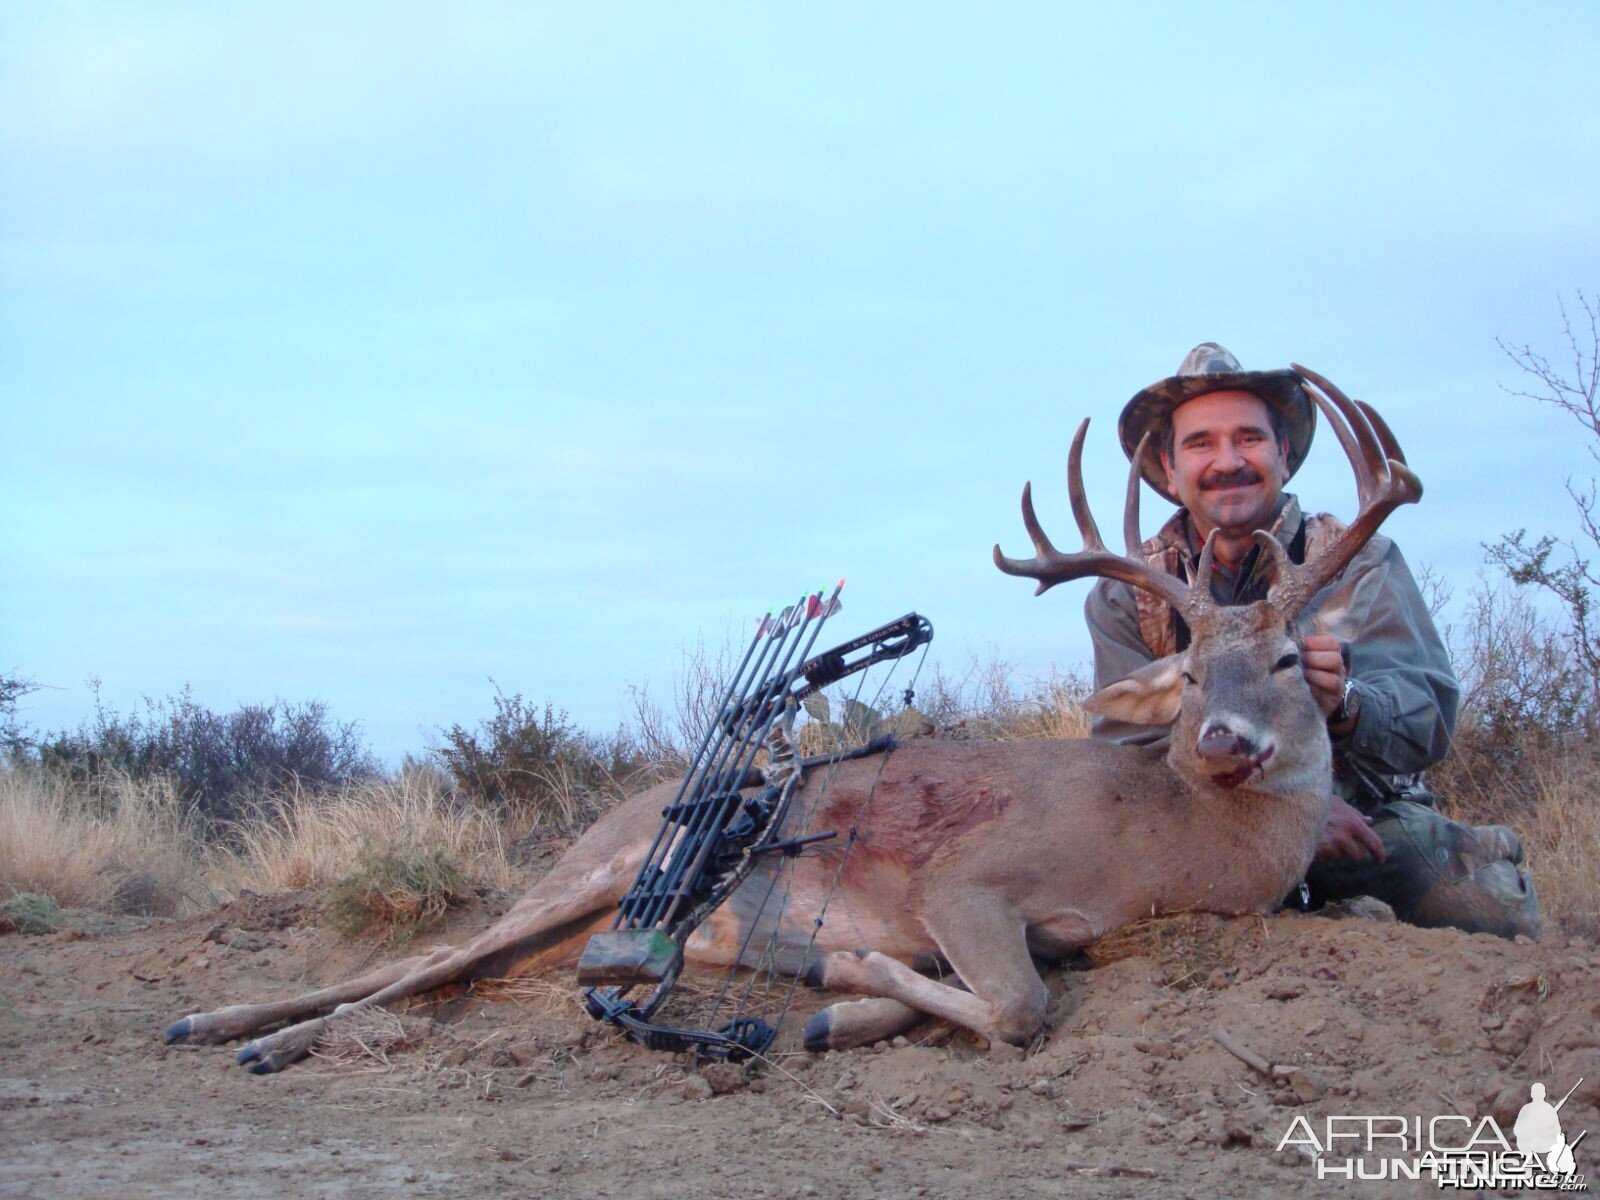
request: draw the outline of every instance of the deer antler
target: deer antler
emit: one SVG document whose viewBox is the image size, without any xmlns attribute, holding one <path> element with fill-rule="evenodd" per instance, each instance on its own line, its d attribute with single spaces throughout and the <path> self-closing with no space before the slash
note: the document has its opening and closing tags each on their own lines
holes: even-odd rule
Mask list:
<svg viewBox="0 0 1600 1200">
<path fill-rule="evenodd" d="M 1424 487 L 1408 466 L 1395 437 L 1381 417 L 1367 404 L 1352 400 L 1328 380 L 1296 363 L 1290 366 L 1309 385 L 1308 392 L 1323 413 L 1345 451 L 1357 478 L 1359 512 L 1348 528 L 1312 560 L 1298 567 L 1292 565 L 1274 538 L 1257 533 L 1257 539 L 1277 559 L 1278 579 L 1272 593 L 1274 601 L 1291 621 L 1317 593 L 1340 574 L 1398 506 L 1419 501 Z"/>
<path fill-rule="evenodd" d="M 1210 603 L 1209 584 L 1212 556 L 1210 540 L 1203 552 L 1199 572 L 1192 587 L 1150 565 L 1142 556 L 1139 532 L 1139 503 L 1140 465 L 1150 435 L 1146 433 L 1132 459 L 1124 513 L 1125 556 L 1110 552 L 1103 542 L 1085 496 L 1081 470 L 1081 454 L 1089 422 L 1086 418 L 1076 431 L 1069 457 L 1068 477 L 1070 504 L 1084 542 L 1084 550 L 1066 555 L 1055 548 L 1037 520 L 1031 497 L 1031 481 L 1022 491 L 1022 519 L 1037 553 L 1031 560 L 1013 559 L 1003 554 L 998 543 L 994 548 L 994 563 L 1004 573 L 1038 580 L 1037 596 L 1056 584 L 1089 577 L 1109 577 L 1153 593 L 1181 612 L 1191 612 Z"/>
</svg>

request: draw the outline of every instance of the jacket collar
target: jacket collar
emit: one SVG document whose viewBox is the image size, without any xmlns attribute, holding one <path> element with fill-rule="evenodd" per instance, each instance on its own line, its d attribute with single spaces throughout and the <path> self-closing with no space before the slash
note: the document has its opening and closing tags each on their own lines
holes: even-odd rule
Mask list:
<svg viewBox="0 0 1600 1200">
<path fill-rule="evenodd" d="M 1197 538 L 1187 509 L 1180 508 L 1145 545 L 1146 552 L 1175 551 L 1186 581 L 1194 580 L 1203 544 Z M 1238 571 L 1231 571 L 1217 563 L 1213 573 L 1212 592 L 1219 602 L 1231 604 L 1265 597 L 1265 581 L 1256 582 L 1255 576 L 1260 560 L 1260 549 L 1253 549 L 1246 557 Z M 1279 512 L 1267 530 L 1288 550 L 1301 530 L 1303 519 L 1296 496 L 1285 492 L 1281 498 Z"/>
</svg>

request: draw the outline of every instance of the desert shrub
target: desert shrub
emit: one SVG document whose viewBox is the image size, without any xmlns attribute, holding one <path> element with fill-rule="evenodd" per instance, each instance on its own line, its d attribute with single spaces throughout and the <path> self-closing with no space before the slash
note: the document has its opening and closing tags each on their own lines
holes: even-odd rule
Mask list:
<svg viewBox="0 0 1600 1200">
<path fill-rule="evenodd" d="M 1595 730 L 1596 708 L 1589 700 L 1584 668 L 1570 654 L 1568 632 L 1559 621 L 1540 613 L 1526 587 L 1482 581 L 1469 597 L 1462 622 L 1445 630 L 1462 692 L 1451 756 L 1429 775 L 1433 786 L 1444 795 L 1471 801 L 1480 808 L 1492 802 L 1508 812 L 1529 805 L 1537 798 L 1539 766 L 1564 756 L 1585 753 Z"/>
<path fill-rule="evenodd" d="M 567 833 L 589 823 L 599 812 L 626 794 L 630 779 L 646 765 L 634 741 L 622 731 L 607 739 L 580 730 L 563 711 L 547 700 L 541 707 L 528 702 L 519 694 L 507 695 L 496 689 L 494 715 L 471 729 L 458 724 L 440 732 L 445 744 L 430 751 L 434 762 L 451 777 L 457 795 L 465 802 L 488 810 L 499 816 L 514 816 L 526 823 Z"/>
<path fill-rule="evenodd" d="M 230 713 L 218 713 L 197 702 L 189 690 L 160 701 L 147 699 L 142 709 L 120 714 L 101 702 L 96 685 L 95 717 L 76 730 L 45 734 L 32 749 L 35 760 L 46 769 L 92 790 L 111 778 L 170 779 L 181 798 L 207 818 L 230 823 L 254 804 L 284 788 L 321 790 L 376 777 L 380 768 L 362 740 L 359 723 L 337 723 L 319 700 L 297 704 L 279 700 L 265 705 L 245 705 Z"/>
<path fill-rule="evenodd" d="M 425 925 L 472 899 L 466 874 L 444 847 L 424 845 L 403 828 L 391 842 L 364 851 L 354 869 L 339 879 L 332 888 L 324 912 L 331 925 L 351 936 L 374 929 L 408 930 Z"/>
<path fill-rule="evenodd" d="M 46 933 L 60 928 L 64 921 L 65 915 L 54 899 L 47 895 L 23 892 L 15 894 L 0 903 L 0 932 L 13 931 L 25 934 Z"/>
<path fill-rule="evenodd" d="M 0 675 L 0 756 L 9 761 L 13 761 L 26 754 L 32 742 L 21 723 L 18 712 L 19 701 L 38 690 L 38 686 L 34 681 L 24 678 L 13 671 Z"/>
</svg>

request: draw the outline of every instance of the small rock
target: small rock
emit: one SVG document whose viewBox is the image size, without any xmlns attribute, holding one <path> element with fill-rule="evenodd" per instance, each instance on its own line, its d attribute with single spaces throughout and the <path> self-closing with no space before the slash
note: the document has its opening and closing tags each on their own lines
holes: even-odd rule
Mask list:
<svg viewBox="0 0 1600 1200">
<path fill-rule="evenodd" d="M 1295 999 L 1304 995 L 1306 990 L 1305 985 L 1298 981 L 1276 983 L 1267 987 L 1265 994 L 1270 999 L 1284 1001 Z"/>
<path fill-rule="evenodd" d="M 1289 1077 L 1290 1087 L 1296 1099 L 1303 1104 L 1309 1104 L 1321 1099 L 1326 1094 L 1329 1082 L 1311 1070 L 1296 1068 Z"/>
<path fill-rule="evenodd" d="M 1228 1146 L 1249 1146 L 1253 1144 L 1255 1133 L 1251 1125 L 1236 1114 L 1227 1118 L 1224 1123 L 1225 1140 L 1222 1144 Z"/>
<path fill-rule="evenodd" d="M 1502 1028 L 1491 1037 L 1491 1044 L 1498 1053 L 1515 1056 L 1526 1049 L 1538 1027 L 1538 1019 L 1530 1006 L 1519 1006 L 1508 1015 Z"/>
<path fill-rule="evenodd" d="M 708 1099 L 715 1093 L 711 1084 L 703 1075 L 696 1074 L 687 1077 L 682 1086 L 682 1093 L 686 1099 L 695 1100 L 703 1100 Z"/>
<path fill-rule="evenodd" d="M 725 1062 L 716 1062 L 705 1065 L 701 1070 L 701 1077 L 705 1079 L 714 1094 L 728 1094 L 745 1086 L 748 1080 L 743 1068 L 737 1064 Z"/>
</svg>

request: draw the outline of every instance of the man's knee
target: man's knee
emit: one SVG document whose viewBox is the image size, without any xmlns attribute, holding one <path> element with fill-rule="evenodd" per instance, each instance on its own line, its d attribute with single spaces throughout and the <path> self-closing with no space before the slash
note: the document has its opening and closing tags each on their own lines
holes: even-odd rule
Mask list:
<svg viewBox="0 0 1600 1200">
<path fill-rule="evenodd" d="M 1540 927 L 1539 905 L 1530 874 L 1518 865 L 1523 855 L 1519 838 L 1502 826 L 1476 828 L 1453 821 L 1422 805 L 1401 801 L 1382 806 L 1374 813 L 1373 829 L 1383 841 L 1386 853 L 1382 863 L 1325 863 L 1314 866 L 1307 880 L 1318 900 L 1333 901 L 1364 894 L 1386 901 L 1402 921 L 1425 926 L 1446 926 L 1510 937 L 1522 934 L 1536 938 Z"/>
</svg>

